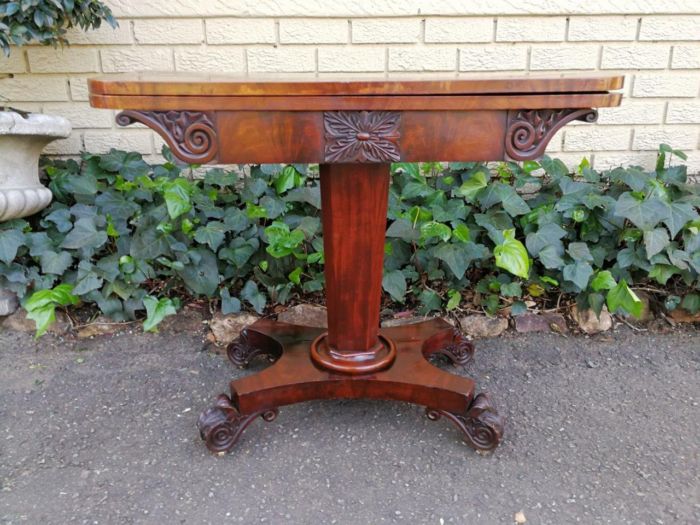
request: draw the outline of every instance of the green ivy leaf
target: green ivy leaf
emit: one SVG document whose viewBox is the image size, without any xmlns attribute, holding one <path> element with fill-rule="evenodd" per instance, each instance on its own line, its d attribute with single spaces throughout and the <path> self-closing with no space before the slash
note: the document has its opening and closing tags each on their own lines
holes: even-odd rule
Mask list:
<svg viewBox="0 0 700 525">
<path fill-rule="evenodd" d="M 455 195 L 463 198 L 470 202 L 473 202 L 477 194 L 488 185 L 488 179 L 486 173 L 483 171 L 478 171 L 474 173 L 455 190 Z"/>
<path fill-rule="evenodd" d="M 629 192 L 626 192 L 621 195 L 616 204 L 614 211 L 615 215 L 626 218 L 636 226 L 643 230 L 649 230 L 655 227 L 660 221 L 668 216 L 668 212 L 667 205 L 655 196 L 648 199 L 639 199 Z"/>
<path fill-rule="evenodd" d="M 438 245 L 432 253 L 433 256 L 445 262 L 457 279 L 462 279 L 466 270 L 474 260 L 483 259 L 489 255 L 487 248 L 483 245 L 470 242 L 465 243 L 453 244 L 446 244 Z"/>
<path fill-rule="evenodd" d="M 440 297 L 435 291 L 426 289 L 421 292 L 418 297 L 418 300 L 421 306 L 419 309 L 419 312 L 424 315 L 432 311 L 441 309 L 442 301 Z"/>
<path fill-rule="evenodd" d="M 510 229 L 503 232 L 504 239 L 502 243 L 498 245 L 494 248 L 494 253 L 496 264 L 499 268 L 502 268 L 517 276 L 527 279 L 529 275 L 530 263 L 527 251 L 525 247 L 519 240 L 515 239 L 515 229 Z"/>
<path fill-rule="evenodd" d="M 289 281 L 297 285 L 301 285 L 301 280 L 302 268 L 300 267 L 296 267 L 293 271 L 288 274 L 288 277 Z"/>
<path fill-rule="evenodd" d="M 289 227 L 286 223 L 279 221 L 275 221 L 265 229 L 265 235 L 269 244 L 266 249 L 269 254 L 276 258 L 281 258 L 292 254 L 304 241 L 304 236 L 303 232 L 297 229 L 290 231 Z"/>
<path fill-rule="evenodd" d="M 660 285 L 666 285 L 667 281 L 675 274 L 679 271 L 673 266 L 665 264 L 654 264 L 649 272 L 649 277 L 656 280 Z"/>
<path fill-rule="evenodd" d="M 414 228 L 412 223 L 405 219 L 399 218 L 394 221 L 389 227 L 386 232 L 386 237 L 392 237 L 399 238 L 407 242 L 415 241 L 420 238 L 420 232 Z"/>
<path fill-rule="evenodd" d="M 596 272 L 596 274 L 590 284 L 591 288 L 596 292 L 604 290 L 609 290 L 615 287 L 617 284 L 611 272 L 607 270 Z"/>
<path fill-rule="evenodd" d="M 575 261 L 580 262 L 593 262 L 593 257 L 589 249 L 588 245 L 584 242 L 573 242 L 568 245 L 567 252 Z"/>
<path fill-rule="evenodd" d="M 227 229 L 224 223 L 217 221 L 209 221 L 206 225 L 199 228 L 195 231 L 194 239 L 199 243 L 208 245 L 213 251 L 217 250 L 224 240 Z"/>
<path fill-rule="evenodd" d="M 14 259 L 20 246 L 24 245 L 25 239 L 25 235 L 20 230 L 14 229 L 10 229 L 6 230 L 0 230 L 0 260 L 6 264 L 10 264 Z"/>
<path fill-rule="evenodd" d="M 177 271 L 177 273 L 189 289 L 196 294 L 207 296 L 211 296 L 215 293 L 219 283 L 219 273 L 216 256 L 211 251 L 202 248 L 198 248 L 187 252 L 190 259 L 190 263 L 185 265 L 182 270 Z"/>
<path fill-rule="evenodd" d="M 226 315 L 240 312 L 241 308 L 241 303 L 239 299 L 231 296 L 227 288 L 220 289 L 221 305 L 222 314 Z"/>
<path fill-rule="evenodd" d="M 685 295 L 681 303 L 681 307 L 689 312 L 694 315 L 700 310 L 700 294 L 696 293 L 690 293 Z"/>
<path fill-rule="evenodd" d="M 75 305 L 79 302 L 79 298 L 72 293 L 74 287 L 69 284 L 61 284 L 52 289 L 42 290 L 34 292 L 25 302 L 24 307 L 27 312 L 27 318 L 35 321 L 36 328 L 35 339 L 41 337 L 55 320 L 55 311 L 56 307 L 61 306 Z"/>
<path fill-rule="evenodd" d="M 643 303 L 633 291 L 629 287 L 625 279 L 621 279 L 619 283 L 607 293 L 606 300 L 609 312 L 616 313 L 623 311 L 632 315 L 637 318 L 641 317 L 643 309 Z"/>
<path fill-rule="evenodd" d="M 670 243 L 669 235 L 665 228 L 655 228 L 657 229 L 644 231 L 643 236 L 645 249 L 646 251 L 647 257 L 651 259 L 652 257 L 666 248 Z"/>
<path fill-rule="evenodd" d="M 554 223 L 548 223 L 540 226 L 536 232 L 528 233 L 526 237 L 526 246 L 530 254 L 537 256 L 545 247 L 554 246 L 559 255 L 563 254 L 563 243 L 559 240 L 566 236 L 567 232 L 560 226 Z"/>
<path fill-rule="evenodd" d="M 666 217 L 661 220 L 669 229 L 672 238 L 675 238 L 679 231 L 688 223 L 697 219 L 699 215 L 693 206 L 688 203 L 673 201 L 675 202 L 665 203 L 667 207 L 668 213 Z"/>
<path fill-rule="evenodd" d="M 572 264 L 565 265 L 563 269 L 563 276 L 565 280 L 574 283 L 579 292 L 587 288 L 589 279 L 593 273 L 593 267 L 587 262 L 576 262 Z"/>
<path fill-rule="evenodd" d="M 447 291 L 447 293 L 449 299 L 446 306 L 446 311 L 451 311 L 455 309 L 459 306 L 462 297 L 460 292 L 457 290 L 451 289 Z"/>
<path fill-rule="evenodd" d="M 207 170 L 204 180 L 205 184 L 218 186 L 220 188 L 224 188 L 233 186 L 237 182 L 238 178 L 237 174 L 233 171 L 228 171 L 218 168 Z"/>
<path fill-rule="evenodd" d="M 248 302 L 254 308 L 257 313 L 262 314 L 266 304 L 266 297 L 258 290 L 258 286 L 253 280 L 248 280 L 241 291 L 241 298 Z"/>
<path fill-rule="evenodd" d="M 163 194 L 169 215 L 171 219 L 175 219 L 181 215 L 188 212 L 192 207 L 191 197 L 194 190 L 192 183 L 185 178 L 179 177 L 165 184 Z"/>
<path fill-rule="evenodd" d="M 453 227 L 452 234 L 454 238 L 461 242 L 465 243 L 470 241 L 470 231 L 469 227 L 462 223 L 460 223 Z"/>
<path fill-rule="evenodd" d="M 436 237 L 446 243 L 451 238 L 452 232 L 448 226 L 434 221 L 430 221 L 421 225 L 420 230 L 421 239 L 425 240 Z"/>
<path fill-rule="evenodd" d="M 390 294 L 393 299 L 398 302 L 403 303 L 407 288 L 406 280 L 404 274 L 399 270 L 392 270 L 394 271 L 385 272 L 382 281 L 382 286 L 385 291 Z"/>
<path fill-rule="evenodd" d="M 157 298 L 150 295 L 143 297 L 142 301 L 147 313 L 147 316 L 143 323 L 143 330 L 146 332 L 153 332 L 157 331 L 156 328 L 167 316 L 174 315 L 178 312 L 175 303 L 169 298 Z"/>
<path fill-rule="evenodd" d="M 58 253 L 48 250 L 41 254 L 40 259 L 41 269 L 43 273 L 57 275 L 61 275 L 72 265 L 72 255 L 66 251 L 62 251 Z"/>
<path fill-rule="evenodd" d="M 98 230 L 95 223 L 95 219 L 90 217 L 83 217 L 77 220 L 72 230 L 67 235 L 60 247 L 68 249 L 84 249 L 86 248 L 95 249 L 99 248 L 107 242 L 108 238 L 106 231 Z"/>
</svg>

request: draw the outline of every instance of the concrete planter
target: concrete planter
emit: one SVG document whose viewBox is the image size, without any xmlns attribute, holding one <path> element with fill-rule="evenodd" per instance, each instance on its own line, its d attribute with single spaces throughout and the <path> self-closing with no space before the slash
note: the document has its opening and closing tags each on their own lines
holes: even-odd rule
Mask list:
<svg viewBox="0 0 700 525">
<path fill-rule="evenodd" d="M 18 113 L 0 111 L 0 222 L 31 215 L 48 206 L 52 198 L 50 190 L 43 186 L 39 180 L 38 163 L 40 154 L 47 144 L 57 139 L 68 137 L 71 131 L 70 122 L 62 117 L 39 114 L 29 114 L 26 119 Z"/>
</svg>

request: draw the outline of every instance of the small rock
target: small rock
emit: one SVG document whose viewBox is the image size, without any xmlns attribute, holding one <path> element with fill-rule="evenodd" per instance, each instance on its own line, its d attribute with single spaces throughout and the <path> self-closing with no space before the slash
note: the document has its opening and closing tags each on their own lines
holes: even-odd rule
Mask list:
<svg viewBox="0 0 700 525">
<path fill-rule="evenodd" d="M 37 329 L 34 321 L 26 317 L 26 310 L 20 308 L 13 314 L 5 318 L 3 325 L 4 328 L 22 332 L 34 333 Z M 60 311 L 56 311 L 55 315 L 56 319 L 54 323 L 46 331 L 55 335 L 65 334 L 71 329 L 71 325 L 66 315 Z"/>
<path fill-rule="evenodd" d="M 224 315 L 219 312 L 209 321 L 210 329 L 215 338 L 217 343 L 223 345 L 227 345 L 239 336 L 240 332 L 247 326 L 258 320 L 259 316 L 247 313 L 241 313 Z"/>
<path fill-rule="evenodd" d="M 18 299 L 15 293 L 10 290 L 4 289 L 0 289 L 0 316 L 5 316 L 13 314 L 17 309 L 19 305 Z"/>
<path fill-rule="evenodd" d="M 483 315 L 470 315 L 460 319 L 460 324 L 462 331 L 466 334 L 476 338 L 496 337 L 502 334 L 508 327 L 508 319 L 500 317 L 491 317 Z"/>
<path fill-rule="evenodd" d="M 612 329 L 612 318 L 608 311 L 606 306 L 604 305 L 599 318 L 592 309 L 588 309 L 580 311 L 576 305 L 571 306 L 571 315 L 578 325 L 581 330 L 587 334 L 594 334 L 606 331 Z"/>
<path fill-rule="evenodd" d="M 325 307 L 308 304 L 298 304 L 278 314 L 277 321 L 293 324 L 311 327 L 323 328 L 327 328 L 327 311 Z"/>
<path fill-rule="evenodd" d="M 93 322 L 80 328 L 77 332 L 77 338 L 87 338 L 102 335 L 111 335 L 125 328 L 127 325 L 120 323 L 116 323 L 105 317 L 100 316 Z"/>
<path fill-rule="evenodd" d="M 515 513 L 514 518 L 515 523 L 519 525 L 526 523 L 526 519 L 524 514 L 522 511 L 518 511 L 520 512 Z"/>
<path fill-rule="evenodd" d="M 176 314 L 165 318 L 158 327 L 159 332 L 172 333 L 185 333 L 192 334 L 201 332 L 205 328 L 204 323 L 204 313 L 202 309 L 195 306 L 187 306 Z"/>
<path fill-rule="evenodd" d="M 565 319 L 561 314 L 551 313 L 533 314 L 535 313 L 527 313 L 514 317 L 516 331 L 521 333 L 536 332 L 545 332 L 568 333 L 568 328 Z"/>
</svg>

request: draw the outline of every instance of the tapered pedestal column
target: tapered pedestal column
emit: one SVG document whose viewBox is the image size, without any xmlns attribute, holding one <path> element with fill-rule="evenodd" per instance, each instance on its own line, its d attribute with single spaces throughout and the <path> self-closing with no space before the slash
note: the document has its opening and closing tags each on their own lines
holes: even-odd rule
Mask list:
<svg viewBox="0 0 700 525">
<path fill-rule="evenodd" d="M 390 175 L 389 164 L 328 164 L 320 166 L 327 308 L 328 312 L 328 332 L 321 335 L 311 344 L 311 356 L 320 367 L 348 374 L 367 373 L 383 369 L 390 365 L 396 357 L 396 345 L 384 336 L 379 336 L 379 319 L 384 246 Z"/>
</svg>

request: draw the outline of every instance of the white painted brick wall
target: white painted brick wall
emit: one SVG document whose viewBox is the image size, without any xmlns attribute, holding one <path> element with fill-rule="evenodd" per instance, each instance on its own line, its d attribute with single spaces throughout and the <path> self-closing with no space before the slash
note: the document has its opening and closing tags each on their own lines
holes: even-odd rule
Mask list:
<svg viewBox="0 0 700 525">
<path fill-rule="evenodd" d="M 460 48 L 460 60 L 459 67 L 460 71 L 494 71 L 517 70 L 525 70 L 527 66 L 527 61 L 528 51 L 526 47 L 516 46 L 509 44 L 501 44 L 495 45 L 479 45 L 467 46 Z"/>
<path fill-rule="evenodd" d="M 637 45 L 607 45 L 603 46 L 601 65 L 601 69 L 663 69 L 668 67 L 670 52 L 670 46 L 666 46 L 659 44 L 639 44 Z"/>
<path fill-rule="evenodd" d="M 599 45 L 582 44 L 581 45 L 561 46 L 533 46 L 531 53 L 530 70 L 576 70 L 595 69 L 598 63 L 600 51 Z"/>
<path fill-rule="evenodd" d="M 694 45 L 675 45 L 673 49 L 672 69 L 700 69 L 700 44 Z"/>
<path fill-rule="evenodd" d="M 504 17 L 498 19 L 496 36 L 496 40 L 500 42 L 531 42 L 554 41 L 563 41 L 565 38 L 567 20 L 563 17 L 532 17 L 525 19 L 518 17 Z"/>
<path fill-rule="evenodd" d="M 245 59 L 245 51 L 243 47 L 224 46 L 197 46 L 193 47 L 187 46 L 185 47 L 179 47 L 174 50 L 175 60 L 175 69 L 179 71 L 202 72 L 220 73 L 223 71 L 234 73 L 241 73 L 245 71 L 246 60 Z"/>
<path fill-rule="evenodd" d="M 212 19 L 205 19 L 207 42 L 210 44 L 245 44 L 268 43 L 275 43 L 276 39 L 275 30 L 275 19 L 244 19 L 224 18 L 220 19 L 214 18 Z"/>
<path fill-rule="evenodd" d="M 421 32 L 419 19 L 385 19 L 373 20 L 369 20 L 355 20 L 352 24 L 352 39 L 353 43 L 413 43 L 418 42 Z"/>
<path fill-rule="evenodd" d="M 467 18 L 428 18 L 425 22 L 425 43 L 453 43 L 476 42 L 492 42 L 494 35 L 494 19 L 485 17 Z"/>
<path fill-rule="evenodd" d="M 390 71 L 455 71 L 457 62 L 457 50 L 451 47 L 426 46 L 423 47 L 389 48 L 389 62 L 388 66 Z"/>
<path fill-rule="evenodd" d="M 569 25 L 568 40 L 573 41 L 632 41 L 636 39 L 638 24 L 638 17 L 626 16 L 612 16 L 598 17 L 576 16 L 569 19 Z"/>
<path fill-rule="evenodd" d="M 682 123 L 695 124 L 700 123 L 700 100 L 692 102 L 678 102 L 674 101 L 668 103 L 668 109 L 666 119 L 666 123 Z"/>
<path fill-rule="evenodd" d="M 33 73 L 71 73 L 96 72 L 100 71 L 99 64 L 98 52 L 95 48 L 75 47 L 54 49 L 50 47 L 34 47 L 27 50 L 30 71 Z"/>
<path fill-rule="evenodd" d="M 318 72 L 377 72 L 384 71 L 386 63 L 386 50 L 382 47 L 376 47 L 366 46 L 358 47 L 336 46 L 326 46 L 318 49 Z"/>
<path fill-rule="evenodd" d="M 193 44 L 202 43 L 204 39 L 204 34 L 203 21 L 200 19 L 147 19 L 145 20 L 136 20 L 133 25 L 135 41 L 139 44 Z"/>
<path fill-rule="evenodd" d="M 639 36 L 640 41 L 641 40 L 700 40 L 700 16 L 682 16 L 651 16 L 642 18 Z"/>
<path fill-rule="evenodd" d="M 428 71 L 459 74 L 546 74 L 620 71 L 626 75 L 623 106 L 600 110 L 599 124 L 567 126 L 553 138 L 548 151 L 575 165 L 585 154 L 598 169 L 629 163 L 653 167 L 654 153 L 660 140 L 687 151 L 689 168 L 700 171 L 700 0 L 602 0 L 594 2 L 572 2 L 568 0 L 492 0 L 485 2 L 422 0 L 335 0 L 331 2 L 312 0 L 148 0 L 107 0 L 121 24 L 115 31 L 107 26 L 88 33 L 73 28 L 67 33 L 72 46 L 56 50 L 36 45 L 14 50 L 10 58 L 0 57 L 0 99 L 32 110 L 63 114 L 72 119 L 75 131 L 69 139 L 53 143 L 50 153 L 76 156 L 81 150 L 108 151 L 112 146 L 133 149 L 155 158 L 163 141 L 144 126 L 123 130 L 112 123 L 115 112 L 88 108 L 87 78 L 98 73 L 146 70 L 252 73 L 266 72 L 319 74 L 385 72 L 395 74 Z"/>
<path fill-rule="evenodd" d="M 279 28 L 280 38 L 280 42 L 284 44 L 325 44 L 344 43 L 348 42 L 349 25 L 348 21 L 340 19 L 292 19 L 280 21 Z"/>
</svg>

